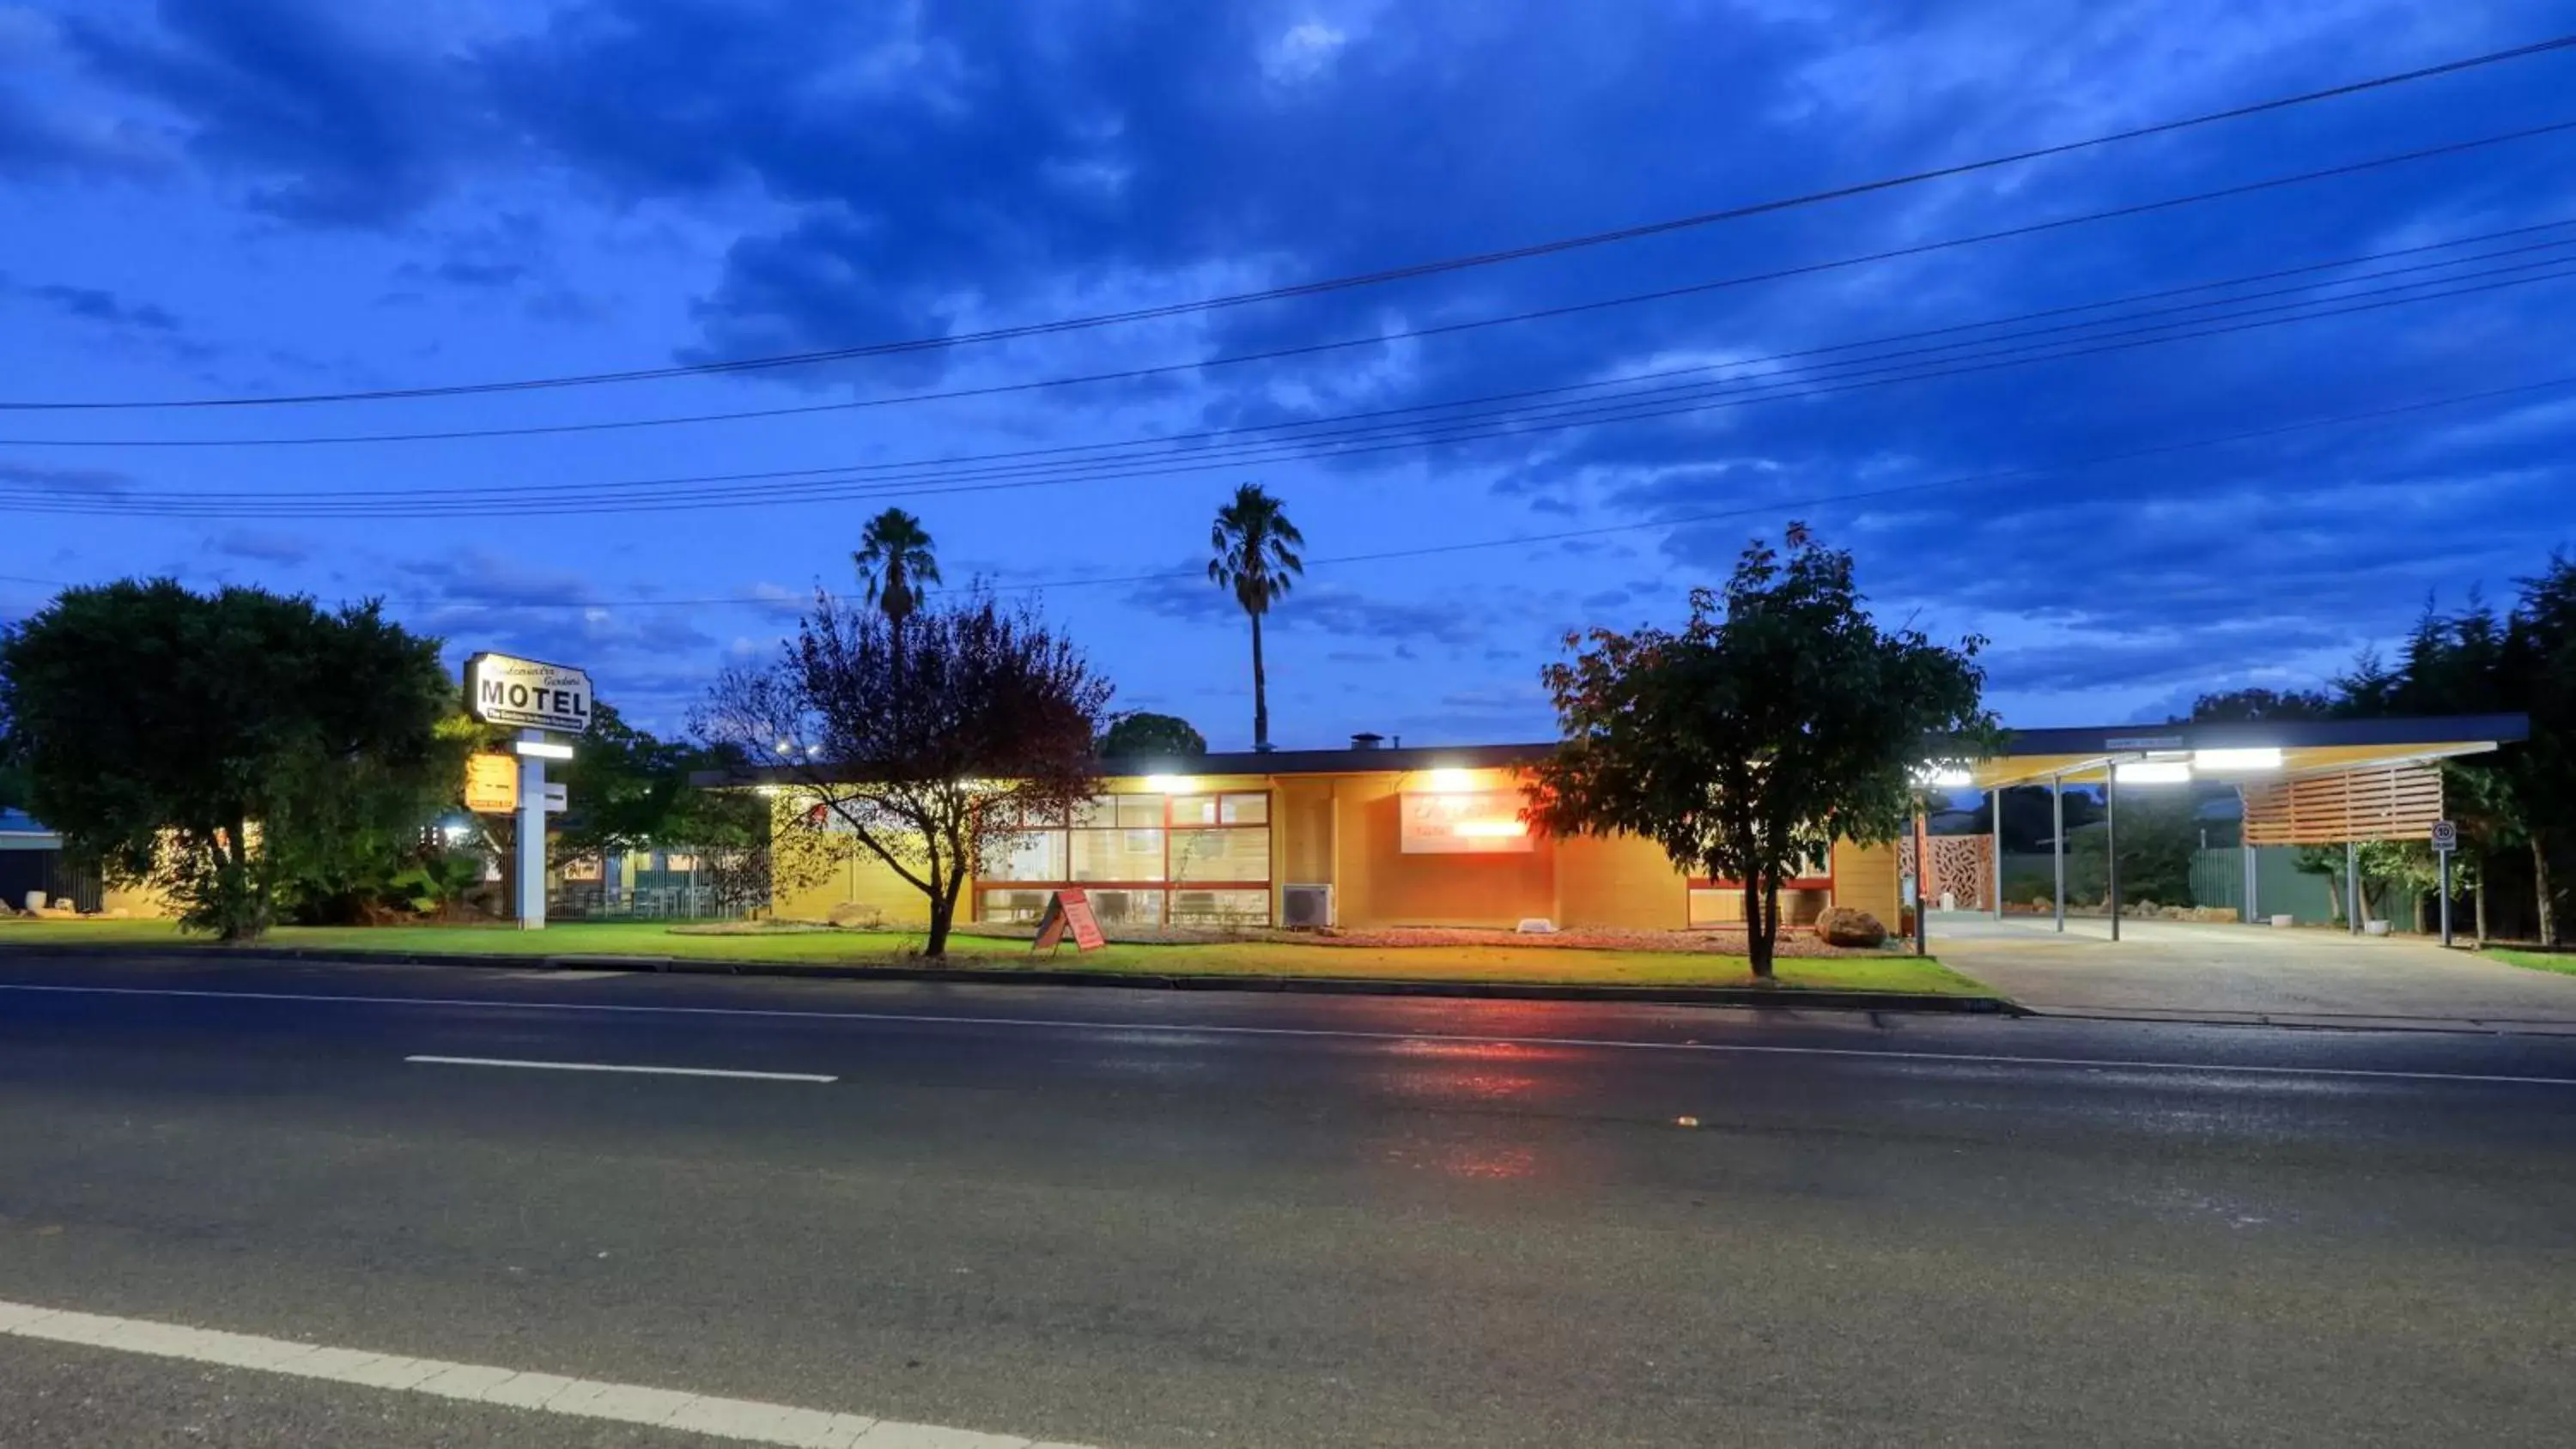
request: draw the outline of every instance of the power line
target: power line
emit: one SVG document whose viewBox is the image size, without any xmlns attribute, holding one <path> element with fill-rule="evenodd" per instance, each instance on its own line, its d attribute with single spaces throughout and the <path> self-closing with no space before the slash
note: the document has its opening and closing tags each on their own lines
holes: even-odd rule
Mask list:
<svg viewBox="0 0 2576 1449">
<path fill-rule="evenodd" d="M 2383 421 L 2449 407 L 2576 387 L 2576 375 L 2564 375 L 2523 384 L 2451 395 L 2056 462 L 1869 489 L 1764 502 L 1715 511 L 1575 529 L 1339 555 L 1309 556 L 1308 567 L 1378 562 L 1562 542 L 1730 520 L 1735 518 L 2048 476 L 2326 428 Z M 739 595 L 685 598 L 647 597 L 556 601 L 449 596 L 414 599 L 382 598 L 387 607 L 530 609 L 595 609 L 677 607 L 774 606 L 791 601 L 775 595 Z M 1205 579 L 1203 569 L 1115 576 L 1073 577 L 980 585 L 997 593 Z M 2 574 L 0 580 L 66 588 L 99 586 Z"/>
<path fill-rule="evenodd" d="M 166 400 L 0 401 L 0 410 L 108 410 L 237 407 L 407 399 L 558 388 L 737 372 L 950 348 L 972 343 L 1017 339 L 1317 295 L 1586 249 L 1853 198 L 2369 92 L 2575 48 L 2576 34 L 2564 34 L 2527 44 L 2270 100 L 1943 167 L 1567 238 L 1428 261 L 1363 273 L 1172 304 L 956 334 L 693 364 L 477 383 L 308 394 Z"/>
<path fill-rule="evenodd" d="M 506 427 L 240 438 L 206 437 L 128 439 L 0 438 L 0 446 L 146 449 L 319 446 L 440 441 L 587 433 L 804 416 L 984 397 L 1193 372 L 1207 368 L 1277 360 L 1587 312 L 1876 263 L 2246 195 L 2576 130 L 2574 119 L 2172 198 L 1860 256 L 1590 302 L 1255 352 L 1080 375 L 830 402 L 706 413 Z"/>
<path fill-rule="evenodd" d="M 2576 276 L 2564 260 L 2499 269 L 2508 272 L 2563 268 L 2517 279 L 2443 278 L 2439 283 L 2476 283 L 2258 321 L 2202 319 L 2211 325 L 2161 323 L 2127 333 L 2038 345 L 2059 350 L 1989 354 L 1874 378 L 1865 372 L 1891 370 L 1881 359 L 1860 359 L 1861 372 L 1827 380 L 1827 385 L 1788 388 L 1761 378 L 1730 392 L 1726 381 L 1586 400 L 1545 415 L 1440 421 L 1424 431 L 1390 440 L 1307 439 L 1246 446 L 1268 453 L 1234 452 L 1225 457 L 1147 468 L 1126 467 L 1125 460 L 1086 463 L 1083 471 L 989 482 L 929 486 L 825 480 L 760 489 L 669 490 L 649 499 L 585 499 L 516 505 L 526 511 L 566 515 L 659 512 L 698 508 L 970 493 L 1087 482 L 1134 480 L 1284 461 L 1300 461 L 1476 441 L 1570 427 L 1650 420 L 1765 402 L 1808 398 L 2316 320 Z M 66 502 L 47 494 L 16 504 L 22 511 L 70 514 L 181 517 L 471 517 L 496 505 L 480 499 L 372 499 L 312 509 L 286 499 L 127 505 L 112 499 Z M 2417 282 L 2383 291 L 2412 291 L 2438 283 Z"/>
<path fill-rule="evenodd" d="M 888 486 L 1034 474 L 1072 477 L 1094 470 L 1177 456 L 1211 466 L 1240 462 L 1265 450 L 1362 437 L 1400 429 L 1451 425 L 1466 414 L 1417 422 L 1374 421 L 1621 388 L 1618 397 L 1584 400 L 1586 406 L 1698 391 L 1698 387 L 1639 389 L 1638 384 L 1724 372 L 1745 372 L 1775 364 L 2207 293 L 2548 232 L 2563 235 L 2508 248 L 2109 317 L 1856 359 L 1854 365 L 2067 332 L 2217 307 L 2237 308 L 2270 298 L 2576 247 L 2573 217 L 2405 247 L 1984 319 L 1762 355 L 1487 395 L 1200 432 L 894 462 L 605 482 L 473 485 L 438 490 L 439 502 L 505 504 L 558 495 L 593 498 L 604 491 L 661 490 L 692 484 L 763 483 L 741 496 L 778 497 L 787 488 L 866 482 Z M 238 503 L 378 503 L 386 500 L 379 489 L 123 491 L 112 502 L 137 509 L 167 503 L 215 508 Z M 1305 434 L 1210 448 L 1188 446 L 1209 440 L 1294 431 Z M 27 486 L 0 493 L 40 500 L 62 497 L 58 490 Z M 850 479 L 824 478 L 811 486 L 777 481 L 832 474 L 861 475 Z M 2521 269 L 2505 268 L 2438 279 L 2452 282 Z M 1792 367 L 1762 376 L 1765 382 L 1814 367 Z M 2431 283 L 2403 283 L 2370 296 Z M 1488 417 L 1530 412 L 1510 406 Z"/>
</svg>

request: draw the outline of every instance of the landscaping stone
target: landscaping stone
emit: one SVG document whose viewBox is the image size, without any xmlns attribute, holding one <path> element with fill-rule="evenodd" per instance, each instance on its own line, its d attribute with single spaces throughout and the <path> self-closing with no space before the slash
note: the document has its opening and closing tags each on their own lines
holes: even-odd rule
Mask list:
<svg viewBox="0 0 2576 1449">
<path fill-rule="evenodd" d="M 1828 907 L 1819 915 L 1814 928 L 1817 938 L 1829 945 L 1846 948 L 1864 948 L 1882 946 L 1889 935 L 1886 926 L 1868 912 L 1851 907 Z"/>
</svg>

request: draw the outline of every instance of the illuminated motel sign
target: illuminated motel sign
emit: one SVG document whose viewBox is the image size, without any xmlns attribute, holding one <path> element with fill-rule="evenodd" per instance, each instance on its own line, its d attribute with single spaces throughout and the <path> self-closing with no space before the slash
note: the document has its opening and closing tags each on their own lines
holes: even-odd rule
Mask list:
<svg viewBox="0 0 2576 1449">
<path fill-rule="evenodd" d="M 484 651 L 468 658 L 465 668 L 468 712 L 476 719 L 490 724 L 582 734 L 589 728 L 592 711 L 592 683 L 585 670 Z"/>
</svg>

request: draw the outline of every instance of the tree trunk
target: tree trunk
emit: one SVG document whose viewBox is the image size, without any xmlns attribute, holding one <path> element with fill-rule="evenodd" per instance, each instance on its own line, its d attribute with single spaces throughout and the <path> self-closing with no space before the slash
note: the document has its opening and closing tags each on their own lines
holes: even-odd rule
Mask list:
<svg viewBox="0 0 2576 1449">
<path fill-rule="evenodd" d="M 2474 939 L 2478 947 L 2483 948 L 2488 940 L 2488 910 L 2486 880 L 2488 872 L 2487 857 L 2481 852 L 2474 858 L 2475 877 L 2473 884 Z"/>
<path fill-rule="evenodd" d="M 1764 921 L 1765 933 L 1764 968 L 1763 975 L 1766 980 L 1771 978 L 1771 966 L 1776 954 L 1776 946 L 1780 930 L 1780 876 L 1775 872 L 1766 872 L 1764 886 L 1766 900 Z"/>
<path fill-rule="evenodd" d="M 227 845 L 231 879 L 220 887 L 223 904 L 223 917 L 218 937 L 228 942 L 256 938 L 263 925 L 253 889 L 247 841 L 247 821 L 235 820 L 229 825 Z"/>
<path fill-rule="evenodd" d="M 929 915 L 928 936 L 924 951 L 925 959 L 943 961 L 953 921 L 954 907 L 953 894 L 935 890 L 929 895 Z"/>
<path fill-rule="evenodd" d="M 2555 945 L 2555 911 L 2545 838 L 2536 830 L 2531 838 L 2538 932 L 2541 945 L 2548 946 Z"/>
<path fill-rule="evenodd" d="M 1748 872 L 1743 887 L 1749 964 L 1753 976 L 1759 981 L 1767 981 L 1773 978 L 1773 935 L 1765 918 L 1763 890 L 1758 872 Z"/>
<path fill-rule="evenodd" d="M 1264 660 L 1260 612 L 1253 612 L 1251 616 L 1252 652 L 1255 693 L 1255 720 L 1254 747 L 1256 751 L 1266 751 L 1269 747 L 1269 718 L 1266 701 L 1266 673 Z"/>
</svg>

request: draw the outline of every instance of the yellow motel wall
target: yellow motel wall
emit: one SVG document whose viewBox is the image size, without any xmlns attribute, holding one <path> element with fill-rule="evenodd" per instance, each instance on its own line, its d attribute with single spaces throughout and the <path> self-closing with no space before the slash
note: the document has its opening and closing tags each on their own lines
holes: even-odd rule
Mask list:
<svg viewBox="0 0 2576 1449">
<path fill-rule="evenodd" d="M 774 913 L 779 919 L 797 921 L 834 921 L 846 924 L 876 923 L 899 928 L 926 928 L 928 924 L 928 898 L 880 858 L 862 849 L 854 849 L 828 880 L 774 901 Z"/>
<path fill-rule="evenodd" d="M 1185 785 L 1188 794 L 1257 791 L 1269 794 L 1271 920 L 1279 920 L 1279 890 L 1286 885 L 1331 885 L 1336 924 L 1353 929 L 1417 926 L 1512 928 L 1524 920 L 1543 919 L 1568 927 L 1679 931 L 1691 924 L 1688 884 L 1655 843 L 1635 837 L 1532 838 L 1526 852 L 1408 853 L 1402 849 L 1401 796 L 1435 788 L 1427 772 L 1383 771 L 1332 775 L 1194 777 Z M 873 920 L 913 929 L 927 925 L 927 899 L 880 860 L 861 851 L 829 880 L 776 901 L 775 915 L 788 920 Z M 1894 929 L 1897 924 L 1899 892 L 1896 850 L 1841 842 L 1832 851 L 1833 903 L 1867 910 Z M 1462 782 L 1453 775 L 1443 784 L 1477 791 L 1512 788 L 1510 772 L 1479 770 Z M 1144 778 L 1103 780 L 1103 794 L 1155 793 Z M 978 894 L 971 887 L 961 899 L 961 920 L 972 919 Z"/>
</svg>

